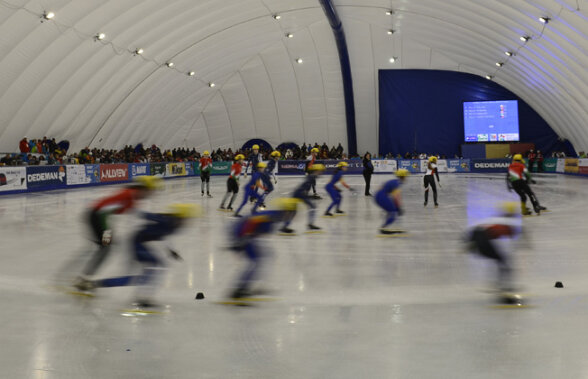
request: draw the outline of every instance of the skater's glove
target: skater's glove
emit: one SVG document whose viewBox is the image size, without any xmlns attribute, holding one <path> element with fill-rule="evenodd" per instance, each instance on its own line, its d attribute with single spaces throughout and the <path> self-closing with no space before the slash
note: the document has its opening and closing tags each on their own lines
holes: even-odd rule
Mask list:
<svg viewBox="0 0 588 379">
<path fill-rule="evenodd" d="M 102 234 L 101 241 L 102 245 L 106 246 L 111 244 L 112 238 L 112 230 L 105 230 Z"/>
<path fill-rule="evenodd" d="M 171 258 L 178 261 L 182 261 L 184 259 L 175 251 L 170 249 L 169 252 Z"/>
<path fill-rule="evenodd" d="M 404 214 L 404 210 L 400 208 L 399 208 L 397 213 L 398 213 L 399 216 L 402 216 Z"/>
</svg>

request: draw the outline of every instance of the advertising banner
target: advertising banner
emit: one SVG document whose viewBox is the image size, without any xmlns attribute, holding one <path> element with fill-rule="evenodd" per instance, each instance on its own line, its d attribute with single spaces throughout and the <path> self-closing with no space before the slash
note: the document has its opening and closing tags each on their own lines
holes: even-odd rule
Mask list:
<svg viewBox="0 0 588 379">
<path fill-rule="evenodd" d="M 227 161 L 223 161 L 221 162 L 213 162 L 212 168 L 211 175 L 228 175 L 230 172 L 231 165 L 232 163 Z"/>
<path fill-rule="evenodd" d="M 578 159 L 576 158 L 566 158 L 565 161 L 565 165 L 564 172 L 567 173 L 577 173 L 579 172 L 578 165 Z"/>
<path fill-rule="evenodd" d="M 29 190 L 34 189 L 49 189 L 62 188 L 67 185 L 66 176 L 66 166 L 30 166 L 26 168 L 27 187 Z"/>
<path fill-rule="evenodd" d="M 129 175 L 128 164 L 100 164 L 100 182 L 115 182 L 126 181 L 129 179 Z"/>
<path fill-rule="evenodd" d="M 195 174 L 195 166 L 198 164 L 195 162 L 185 162 L 186 175 L 189 176 L 194 176 Z"/>
<path fill-rule="evenodd" d="M 129 164 L 129 178 L 131 179 L 138 176 L 143 176 L 150 175 L 150 168 L 148 163 L 132 163 L 134 164 Z"/>
<path fill-rule="evenodd" d="M 556 172 L 557 166 L 557 158 L 545 158 L 543 162 L 543 171 L 546 172 Z"/>
<path fill-rule="evenodd" d="M 66 179 L 67 185 L 79 185 L 93 183 L 100 183 L 100 170 L 99 165 L 93 164 L 95 165 L 90 164 L 86 165 L 66 165 Z"/>
<path fill-rule="evenodd" d="M 582 174 L 588 174 L 588 159 L 586 158 L 581 158 L 579 159 L 578 160 L 578 172 Z"/>
<path fill-rule="evenodd" d="M 185 165 L 184 163 L 168 163 L 166 166 L 166 176 L 170 177 L 181 176 L 186 176 L 186 172 Z"/>
<path fill-rule="evenodd" d="M 300 161 L 293 160 L 288 161 L 278 161 L 278 172 L 281 174 L 303 174 L 305 169 L 306 161 L 298 160 Z M 246 165 L 243 166 L 246 167 Z"/>
<path fill-rule="evenodd" d="M 565 159 L 561 158 L 557 158 L 556 172 L 559 173 L 564 173 L 565 171 Z"/>
<path fill-rule="evenodd" d="M 25 190 L 27 189 L 26 171 L 26 167 L 0 167 L 0 192 L 10 191 Z"/>
<path fill-rule="evenodd" d="M 372 160 L 372 163 L 374 167 L 374 173 L 393 173 L 398 170 L 397 169 L 397 161 L 393 159 L 391 160 Z"/>
<path fill-rule="evenodd" d="M 398 160 L 398 168 L 401 169 L 405 169 L 414 174 L 415 173 L 420 173 L 421 171 L 421 160 Z"/>
<path fill-rule="evenodd" d="M 444 173 L 448 172 L 448 167 L 447 160 L 443 159 L 439 159 L 437 162 L 438 173 L 439 172 L 444 172 Z"/>
<path fill-rule="evenodd" d="M 451 159 L 447 160 L 447 162 L 448 166 L 447 170 L 451 173 L 456 172 L 470 172 L 470 160 L 468 159 Z"/>
<path fill-rule="evenodd" d="M 166 164 L 164 163 L 152 163 L 151 166 L 151 175 L 161 177 L 165 177 L 166 175 Z"/>
<path fill-rule="evenodd" d="M 484 160 L 476 159 L 472 159 L 472 165 L 471 170 L 474 172 L 480 172 L 489 173 L 493 172 L 496 173 L 501 172 L 506 173 L 511 162 L 511 159 L 488 159 Z"/>
</svg>

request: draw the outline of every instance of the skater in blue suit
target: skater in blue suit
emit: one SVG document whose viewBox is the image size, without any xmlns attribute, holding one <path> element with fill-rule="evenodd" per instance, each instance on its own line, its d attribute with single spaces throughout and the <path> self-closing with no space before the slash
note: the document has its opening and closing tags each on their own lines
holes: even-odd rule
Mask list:
<svg viewBox="0 0 588 379">
<path fill-rule="evenodd" d="M 336 207 L 335 214 L 345 214 L 340 208 L 342 199 L 341 190 L 336 186 L 339 182 L 346 188 L 351 191 L 354 191 L 350 186 L 346 184 L 342 177 L 347 170 L 348 164 L 345 162 L 338 162 L 336 171 L 333 174 L 330 181 L 325 187 L 332 200 L 331 204 L 330 204 L 325 213 L 325 216 L 332 216 L 334 215 L 330 212 L 333 207 Z"/>
<path fill-rule="evenodd" d="M 385 229 L 395 221 L 397 215 L 399 216 L 403 214 L 402 204 L 401 200 L 400 187 L 409 174 L 408 170 L 404 169 L 400 169 L 396 171 L 396 178 L 385 182 L 381 189 L 376 193 L 375 200 L 376 204 L 387 212 L 386 219 L 380 230 L 380 234 L 391 234 L 400 233 L 402 232 Z"/>
<path fill-rule="evenodd" d="M 257 164 L 257 169 L 251 176 L 250 180 L 245 186 L 244 196 L 242 202 L 235 212 L 234 217 L 241 217 L 240 212 L 250 198 L 252 198 L 258 201 L 261 196 L 257 192 L 257 188 L 261 187 L 261 183 L 263 171 L 266 167 L 266 163 L 261 162 Z"/>
</svg>

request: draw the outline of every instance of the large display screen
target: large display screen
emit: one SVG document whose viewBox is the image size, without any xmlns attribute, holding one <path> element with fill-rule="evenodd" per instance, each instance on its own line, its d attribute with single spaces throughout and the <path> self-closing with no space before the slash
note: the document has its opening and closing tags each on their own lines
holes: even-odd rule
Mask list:
<svg viewBox="0 0 588 379">
<path fill-rule="evenodd" d="M 464 122 L 464 130 L 465 142 L 496 142 L 519 141 L 519 130 L 518 107 L 517 100 L 498 101 L 463 102 Z"/>
</svg>

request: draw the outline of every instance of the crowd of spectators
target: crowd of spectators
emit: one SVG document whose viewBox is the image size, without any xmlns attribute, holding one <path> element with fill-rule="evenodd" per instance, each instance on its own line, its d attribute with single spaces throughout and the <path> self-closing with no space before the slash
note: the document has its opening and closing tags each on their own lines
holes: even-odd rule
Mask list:
<svg viewBox="0 0 588 379">
<path fill-rule="evenodd" d="M 110 149 L 84 148 L 78 152 L 68 153 L 69 142 L 63 141 L 58 144 L 54 139 L 46 138 L 29 140 L 25 137 L 19 143 L 20 154 L 6 153 L 0 160 L 0 165 L 14 166 L 21 165 L 70 164 L 117 163 L 182 162 L 199 161 L 204 151 L 198 151 L 194 148 L 176 148 L 169 150 L 163 150 L 155 145 L 145 148 L 141 143 L 134 147 L 129 144 L 120 150 Z M 338 146 L 329 148 L 327 144 L 304 144 L 300 146 L 292 143 L 282 145 L 276 149 L 281 153 L 281 159 L 306 159 L 310 154 L 312 148 L 319 148 L 319 159 L 348 159 L 340 142 Z M 251 153 L 251 149 L 239 149 L 234 151 L 230 148 L 226 149 L 219 148 L 210 152 L 213 161 L 231 161 L 238 153 L 247 156 Z M 265 159 L 269 159 L 272 150 L 262 146 L 260 152 Z"/>
</svg>

